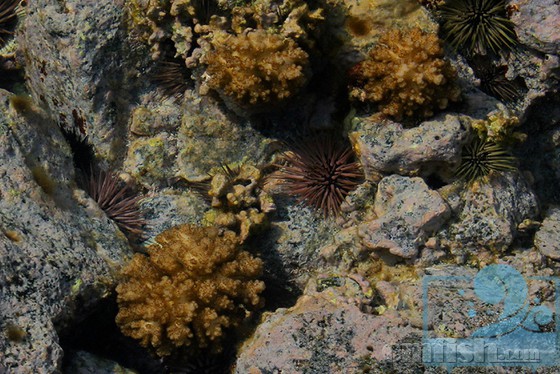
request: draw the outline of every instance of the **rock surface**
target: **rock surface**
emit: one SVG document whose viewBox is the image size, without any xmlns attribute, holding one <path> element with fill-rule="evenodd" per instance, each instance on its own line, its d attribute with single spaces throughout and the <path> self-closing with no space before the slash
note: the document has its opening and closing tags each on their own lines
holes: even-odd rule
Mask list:
<svg viewBox="0 0 560 374">
<path fill-rule="evenodd" d="M 315 373 L 358 372 L 366 366 L 368 361 L 382 361 L 390 359 L 387 348 L 411 336 L 419 337 L 421 332 L 409 326 L 398 316 L 390 313 L 380 316 L 362 313 L 356 305 L 344 303 L 339 299 L 333 303 L 319 294 L 313 296 L 307 295 L 302 296 L 294 307 L 289 309 L 280 309 L 266 316 L 253 335 L 242 347 L 238 356 L 235 372 L 240 374 L 251 373 Z"/>
<path fill-rule="evenodd" d="M 63 330 L 68 324 L 83 315 L 101 298 L 107 297 L 115 283 L 114 274 L 131 253 L 126 238 L 85 193 L 75 188 L 72 160 L 59 129 L 35 108 L 27 108 L 23 117 L 17 115 L 8 105 L 10 95 L 0 90 L 0 258 L 2 262 L 0 269 L 0 328 L 4 333 L 0 335 L 0 372 L 21 373 L 44 373 L 59 372 L 63 353 L 59 344 L 57 331 Z"/>
<path fill-rule="evenodd" d="M 417 256 L 419 247 L 423 244 L 430 234 L 438 230 L 450 215 L 450 209 L 443 199 L 437 192 L 430 189 L 420 177 L 411 178 L 396 175 L 392 175 L 383 179 L 379 184 L 375 200 L 374 210 L 379 218 L 359 226 L 359 234 L 363 239 L 363 244 L 370 249 L 387 249 L 391 254 L 405 258 L 413 258 Z"/>
<path fill-rule="evenodd" d="M 521 174 L 517 173 L 507 173 L 491 176 L 490 183 L 481 182 L 464 191 L 454 211 L 456 221 L 449 226 L 442 235 L 449 246 L 453 249 L 462 253 L 462 249 L 477 251 L 482 248 L 504 251 L 510 246 L 517 235 L 517 226 L 525 220 L 535 218 L 539 211 L 537 197 Z M 448 201 L 454 200 L 456 196 L 452 193 L 441 191 Z M 450 204 L 455 206 L 455 202 Z"/>
<path fill-rule="evenodd" d="M 534 244 L 537 249 L 545 256 L 556 260 L 560 260 L 560 208 L 555 207 L 548 210 L 546 217 L 543 221 L 541 226 L 535 235 Z"/>
<path fill-rule="evenodd" d="M 129 113 L 128 103 L 132 100 L 130 93 L 138 90 L 132 83 L 137 84 L 140 73 L 131 64 L 134 60 L 140 65 L 144 62 L 141 49 L 135 49 L 125 43 L 126 34 L 123 23 L 124 1 L 105 0 L 85 3 L 79 0 L 63 1 L 46 0 L 29 2 L 27 12 L 19 39 L 20 47 L 24 50 L 27 84 L 35 101 L 47 107 L 52 120 L 59 122 L 67 128 L 78 127 L 82 133 L 87 133 L 89 140 L 104 158 L 114 161 L 123 156 L 123 140 L 126 132 Z"/>
<path fill-rule="evenodd" d="M 83 351 L 70 353 L 70 357 L 67 359 L 68 363 L 65 368 L 66 372 L 76 374 L 135 374 L 138 372 L 123 367 L 115 362 L 98 357 L 90 353 Z"/>
<path fill-rule="evenodd" d="M 536 49 L 542 52 L 556 55 L 560 54 L 560 36 L 558 32 L 558 28 L 560 24 L 560 4 L 554 0 L 542 0 L 536 1 L 526 0 L 522 0 L 516 3 L 519 8 L 519 12 L 513 12 L 512 20 L 516 26 L 516 32 L 519 39 L 523 44 Z"/>
<path fill-rule="evenodd" d="M 360 156 L 360 160 L 368 178 L 372 171 L 414 176 L 419 175 L 427 176 L 431 174 L 453 166 L 460 162 L 461 148 L 466 139 L 468 127 L 465 123 L 466 119 L 455 115 L 448 114 L 433 120 L 425 121 L 416 127 L 407 129 L 401 124 L 387 120 L 378 121 L 367 119 L 358 120 L 354 130 L 349 136 Z"/>
</svg>

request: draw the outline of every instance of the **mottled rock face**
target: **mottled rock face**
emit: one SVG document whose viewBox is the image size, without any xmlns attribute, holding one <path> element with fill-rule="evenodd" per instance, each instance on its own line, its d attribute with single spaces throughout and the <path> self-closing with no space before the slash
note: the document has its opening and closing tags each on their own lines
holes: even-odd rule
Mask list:
<svg viewBox="0 0 560 374">
<path fill-rule="evenodd" d="M 461 204 L 456 210 L 457 222 L 452 224 L 443 234 L 451 247 L 469 249 L 476 251 L 482 248 L 489 248 L 499 251 L 504 251 L 510 246 L 518 232 L 517 227 L 523 220 L 534 218 L 538 212 L 537 198 L 523 177 L 517 173 L 508 173 L 501 175 L 497 175 L 487 183 L 481 183 L 465 191 L 463 195 Z"/>
<path fill-rule="evenodd" d="M 534 244 L 541 254 L 555 260 L 560 260 L 560 208 L 556 207 L 549 210 L 541 226 L 535 235 Z"/>
<path fill-rule="evenodd" d="M 107 296 L 114 283 L 113 275 L 122 262 L 129 257 L 129 249 L 126 239 L 87 195 L 82 191 L 75 189 L 72 161 L 61 134 L 53 123 L 44 118 L 38 109 L 31 107 L 24 117 L 17 116 L 7 105 L 8 93 L 0 90 L 0 257 L 2 264 L 0 268 L 0 328 L 3 332 L 0 336 L 0 372 L 30 373 L 35 372 L 56 372 L 60 367 L 63 354 L 56 331 L 61 331 L 78 316 L 83 315 L 100 299 Z"/>
<path fill-rule="evenodd" d="M 427 121 L 415 128 L 405 129 L 401 124 L 386 120 L 382 121 L 362 120 L 357 124 L 355 131 L 349 135 L 360 156 L 366 175 L 371 175 L 374 171 L 386 173 L 397 173 L 403 175 L 428 175 L 434 172 L 444 171 L 461 160 L 461 147 L 466 138 L 468 128 L 461 117 L 453 115 L 446 115 L 436 121 Z"/>
<path fill-rule="evenodd" d="M 522 43 L 545 53 L 556 54 L 560 54 L 560 34 L 557 32 L 560 24 L 560 4 L 554 0 L 522 0 L 517 3 L 519 10 L 512 14 L 512 20 L 516 26 L 515 30 L 519 39 Z"/>
<path fill-rule="evenodd" d="M 365 246 L 370 249 L 384 249 L 397 256 L 405 258 L 414 258 L 418 253 L 418 249 L 427 239 L 429 235 L 439 229 L 450 215 L 450 209 L 443 199 L 437 192 L 430 189 L 421 178 L 412 178 L 393 175 L 383 179 L 380 183 L 376 195 L 374 209 L 379 218 L 363 224 L 359 228 L 359 234 L 362 238 Z"/>
<path fill-rule="evenodd" d="M 123 21 L 124 12 L 123 1 L 104 0 L 91 2 L 86 5 L 80 1 L 35 1 L 28 4 L 23 29 L 19 39 L 20 45 L 24 50 L 27 82 L 34 100 L 50 110 L 49 114 L 53 120 L 68 128 L 77 127 L 89 136 L 89 140 L 102 155 L 113 160 L 123 154 L 123 136 L 126 132 L 128 117 L 128 101 L 134 89 L 131 85 L 132 78 L 137 72 L 130 66 L 125 64 L 125 56 L 130 57 L 139 51 L 133 52 L 125 43 L 125 35 Z M 138 63 L 143 60 L 136 55 Z"/>
<path fill-rule="evenodd" d="M 390 352 L 387 348 L 411 335 L 420 335 L 419 331 L 409 326 L 402 326 L 402 319 L 393 314 L 378 316 L 362 313 L 356 305 L 332 303 L 318 296 L 303 296 L 292 309 L 280 309 L 266 317 L 256 330 L 252 338 L 244 344 L 239 353 L 235 374 L 280 372 L 295 373 L 325 373 L 360 372 L 365 362 L 390 360 Z"/>
</svg>

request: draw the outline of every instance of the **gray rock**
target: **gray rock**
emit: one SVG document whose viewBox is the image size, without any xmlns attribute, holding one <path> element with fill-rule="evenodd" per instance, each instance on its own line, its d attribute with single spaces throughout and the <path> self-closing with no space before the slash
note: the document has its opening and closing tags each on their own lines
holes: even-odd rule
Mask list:
<svg viewBox="0 0 560 374">
<path fill-rule="evenodd" d="M 442 233 L 449 247 L 459 250 L 466 249 L 476 251 L 482 247 L 500 251 L 506 250 L 510 245 L 517 234 L 517 226 L 526 219 L 535 218 L 538 213 L 538 204 L 536 195 L 520 173 L 507 172 L 507 173 L 492 175 L 488 183 L 481 182 L 465 190 L 456 190 L 450 194 L 461 194 L 462 205 L 457 206 L 455 213 L 456 221 L 452 224 Z M 442 192 L 446 198 L 454 198 Z"/>
<path fill-rule="evenodd" d="M 534 242 L 535 247 L 539 250 L 540 253 L 555 260 L 560 260 L 560 208 L 556 207 L 549 209 L 548 213 L 541 226 L 535 235 Z"/>
<path fill-rule="evenodd" d="M 381 316 L 362 313 L 356 305 L 344 303 L 339 300 L 328 301 L 326 297 L 304 295 L 293 308 L 287 309 L 282 308 L 266 316 L 253 335 L 241 348 L 238 355 L 235 372 L 239 374 L 252 373 L 354 373 L 361 372 L 369 362 L 382 362 L 391 360 L 390 347 L 411 336 L 420 337 L 420 331 L 404 324 L 403 320 L 395 313 L 387 313 Z"/>
<path fill-rule="evenodd" d="M 320 252 L 321 248 L 332 241 L 335 234 L 339 229 L 333 220 L 326 220 L 321 214 L 301 205 L 294 205 L 295 201 L 288 199 L 283 196 L 275 196 L 276 207 L 283 207 L 276 212 L 266 235 L 257 236 L 254 242 L 255 248 L 261 248 L 261 256 L 265 262 L 265 275 L 269 281 L 271 288 L 279 287 L 288 289 L 295 288 L 298 292 L 304 289 L 312 273 L 321 269 L 324 265 Z"/>
<path fill-rule="evenodd" d="M 68 373 L 77 374 L 134 374 L 138 372 L 125 368 L 113 361 L 105 359 L 84 351 L 72 352 L 66 360 L 67 363 L 64 370 Z"/>
<path fill-rule="evenodd" d="M 8 94 L 0 89 L 0 262 L 0 328 L 4 333 L 0 334 L 0 362 L 6 371 L 12 373 L 59 373 L 63 353 L 58 341 L 57 331 L 61 331 L 87 313 L 100 299 L 108 296 L 115 284 L 115 276 L 120 266 L 131 254 L 126 238 L 86 194 L 75 187 L 72 160 L 63 137 L 56 126 L 37 109 L 30 106 L 24 112 L 25 118 L 12 114 L 7 108 Z"/>
<path fill-rule="evenodd" d="M 403 175 L 422 175 L 426 176 L 457 164 L 460 160 L 461 148 L 466 138 L 468 127 L 463 118 L 455 115 L 447 114 L 425 122 L 414 128 L 406 129 L 401 124 L 386 120 L 379 122 L 367 118 L 359 120 L 353 132 L 348 135 L 358 152 L 367 177 L 371 178 L 373 172 L 395 173 Z"/>
<path fill-rule="evenodd" d="M 370 249 L 386 249 L 394 255 L 406 258 L 412 258 L 417 257 L 419 246 L 423 244 L 430 234 L 438 230 L 450 216 L 450 209 L 443 199 L 437 192 L 430 189 L 420 177 L 412 178 L 394 175 L 385 178 L 379 183 L 378 190 L 376 194 L 374 210 L 379 218 L 359 226 L 359 234 L 363 239 L 363 244 Z"/>
<path fill-rule="evenodd" d="M 515 25 L 515 31 L 521 43 L 545 53 L 554 54 L 560 54 L 560 34 L 557 32 L 560 24 L 560 3 L 555 0 L 522 0 L 515 3 L 519 6 L 519 11 L 513 13 L 511 18 Z"/>
<path fill-rule="evenodd" d="M 123 23 L 124 1 L 101 0 L 96 2 L 42 0 L 30 2 L 27 7 L 27 15 L 17 39 L 24 55 L 27 83 L 34 100 L 47 108 L 52 119 L 67 127 L 77 127 L 88 134 L 88 139 L 104 159 L 117 160 L 121 158 L 125 149 L 123 142 L 127 127 L 132 92 L 139 91 L 131 82 L 145 82 L 136 68 L 128 64 L 133 61 L 139 64 L 148 58 L 148 53 L 143 54 L 141 48 L 134 48 L 125 43 L 127 33 Z"/>
</svg>

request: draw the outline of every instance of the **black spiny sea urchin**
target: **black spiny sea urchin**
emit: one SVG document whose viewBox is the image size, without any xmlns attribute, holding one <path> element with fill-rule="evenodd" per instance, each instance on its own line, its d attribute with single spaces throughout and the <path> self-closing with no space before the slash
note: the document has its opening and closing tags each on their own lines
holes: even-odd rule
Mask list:
<svg viewBox="0 0 560 374">
<path fill-rule="evenodd" d="M 188 83 L 190 79 L 189 73 L 183 62 L 166 61 L 160 63 L 153 76 L 153 80 L 159 87 L 159 88 L 164 95 L 170 97 L 174 97 L 181 100 L 185 92 L 189 87 Z"/>
<path fill-rule="evenodd" d="M 6 42 L 6 36 L 9 36 L 13 34 L 13 30 L 17 21 L 17 12 L 16 10 L 21 1 L 22 0 L 0 0 L 0 48 L 3 47 Z"/>
<path fill-rule="evenodd" d="M 506 78 L 507 66 L 495 66 L 490 63 L 473 66 L 475 74 L 480 80 L 480 89 L 484 92 L 504 102 L 511 102 L 517 100 L 521 95 L 520 88 L 515 81 L 511 81 Z"/>
<path fill-rule="evenodd" d="M 507 18 L 506 0 L 447 0 L 444 5 L 440 7 L 440 13 L 442 20 L 441 29 L 446 41 L 456 49 L 461 49 L 470 54 L 475 53 L 486 54 L 490 50 L 495 53 L 504 50 L 510 50 L 516 43 L 516 35 L 514 31 L 512 21 Z"/>
<path fill-rule="evenodd" d="M 516 170 L 515 163 L 515 158 L 505 149 L 500 145 L 491 141 L 481 139 L 477 137 L 472 142 L 463 148 L 462 161 L 456 172 L 457 177 L 465 180 L 470 183 L 480 178 L 488 175 L 493 171 L 511 171 Z"/>
<path fill-rule="evenodd" d="M 354 161 L 354 153 L 351 147 L 333 139 L 329 136 L 319 136 L 295 145 L 292 151 L 286 153 L 285 159 L 286 163 L 282 168 L 278 177 L 287 193 L 297 196 L 299 201 L 311 207 L 322 211 L 325 216 L 336 215 L 340 212 L 340 206 L 344 199 L 363 179 L 363 174 L 359 163 Z"/>
<path fill-rule="evenodd" d="M 125 183 L 114 173 L 101 170 L 93 170 L 90 173 L 84 186 L 89 195 L 93 198 L 110 219 L 114 221 L 122 231 L 126 234 L 129 239 L 136 239 L 140 240 L 144 239 L 144 227 L 146 223 L 138 203 L 142 198 L 142 196 L 134 193 L 129 183 Z"/>
</svg>

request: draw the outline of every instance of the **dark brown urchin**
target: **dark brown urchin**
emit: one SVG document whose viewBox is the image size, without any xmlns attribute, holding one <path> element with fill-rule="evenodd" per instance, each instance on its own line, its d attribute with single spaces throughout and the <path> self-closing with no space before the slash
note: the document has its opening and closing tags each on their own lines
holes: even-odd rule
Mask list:
<svg viewBox="0 0 560 374">
<path fill-rule="evenodd" d="M 506 78 L 507 66 L 495 66 L 491 63 L 484 64 L 479 64 L 472 66 L 476 77 L 480 79 L 480 89 L 484 92 L 504 102 L 511 102 L 516 100 L 521 97 L 520 88 L 515 81 L 512 81 Z"/>
<path fill-rule="evenodd" d="M 17 22 L 17 10 L 18 6 L 21 2 L 21 0 L 0 0 L 0 48 L 6 44 L 6 37 L 13 35 L 13 31 Z"/>
<path fill-rule="evenodd" d="M 183 62 L 170 61 L 166 61 L 160 63 L 157 67 L 153 76 L 152 80 L 156 83 L 163 94 L 169 97 L 174 97 L 180 100 L 184 95 L 185 91 L 189 88 L 189 83 L 190 79 L 189 73 Z"/>
<path fill-rule="evenodd" d="M 441 28 L 444 38 L 453 48 L 462 50 L 469 54 L 477 53 L 486 54 L 490 50 L 496 54 L 503 50 L 511 50 L 517 42 L 513 22 L 507 18 L 506 0 L 448 0 L 438 9 L 442 20 Z"/>
<path fill-rule="evenodd" d="M 517 170 L 515 166 L 515 158 L 505 149 L 500 145 L 489 140 L 482 140 L 477 136 L 472 142 L 464 147 L 462 153 L 462 161 L 456 172 L 457 177 L 465 180 L 469 183 L 488 175 L 493 171 L 513 171 Z"/>
<path fill-rule="evenodd" d="M 135 193 L 130 183 L 125 183 L 120 179 L 116 173 L 93 168 L 84 182 L 84 188 L 111 220 L 113 220 L 129 239 L 138 240 L 143 240 L 145 232 L 144 228 L 146 222 L 138 202 L 144 197 Z"/>
<path fill-rule="evenodd" d="M 292 150 L 285 154 L 285 165 L 281 167 L 278 177 L 286 193 L 297 196 L 298 201 L 323 212 L 325 216 L 339 215 L 340 207 L 345 197 L 364 179 L 360 164 L 356 162 L 354 152 L 350 146 L 334 139 L 330 136 L 325 135 L 312 138 L 295 145 Z"/>
</svg>

